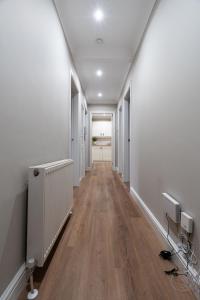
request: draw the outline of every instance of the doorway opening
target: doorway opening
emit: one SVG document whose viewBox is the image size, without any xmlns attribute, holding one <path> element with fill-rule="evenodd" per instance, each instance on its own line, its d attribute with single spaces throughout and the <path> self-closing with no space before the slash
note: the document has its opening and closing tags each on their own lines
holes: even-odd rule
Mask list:
<svg viewBox="0 0 200 300">
<path fill-rule="evenodd" d="M 112 114 L 108 113 L 94 113 L 96 114 L 92 114 L 92 142 L 91 140 L 92 146 L 92 163 L 97 162 L 112 162 L 112 152 L 113 154 L 112 147 L 113 142 L 112 139 Z"/>
<path fill-rule="evenodd" d="M 79 92 L 75 82 L 73 78 L 73 76 L 71 76 L 71 116 L 70 121 L 71 119 L 70 130 L 70 158 L 74 161 L 73 178 L 73 182 L 74 186 L 79 186 L 80 173 L 79 154 L 80 151 L 79 146 Z"/>
<path fill-rule="evenodd" d="M 111 112 L 98 111 L 96 112 L 91 112 L 90 115 L 90 166 L 92 167 L 93 162 L 110 162 L 112 166 L 112 169 L 115 170 L 115 111 Z"/>
<path fill-rule="evenodd" d="M 130 90 L 130 86 L 124 98 L 124 165 L 123 179 L 129 189 L 130 187 L 130 97 L 131 99 Z"/>
</svg>

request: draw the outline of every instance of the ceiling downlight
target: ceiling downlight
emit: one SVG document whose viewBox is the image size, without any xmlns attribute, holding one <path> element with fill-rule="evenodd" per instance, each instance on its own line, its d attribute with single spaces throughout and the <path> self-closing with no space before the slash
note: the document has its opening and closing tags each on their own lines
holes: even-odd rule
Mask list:
<svg viewBox="0 0 200 300">
<path fill-rule="evenodd" d="M 100 69 L 99 68 L 96 72 L 96 74 L 98 77 L 102 77 L 103 73 L 104 72 Z"/>
<path fill-rule="evenodd" d="M 95 20 L 98 22 L 100 22 L 104 19 L 104 15 L 103 11 L 99 8 L 94 11 L 94 15 L 93 15 Z"/>
</svg>

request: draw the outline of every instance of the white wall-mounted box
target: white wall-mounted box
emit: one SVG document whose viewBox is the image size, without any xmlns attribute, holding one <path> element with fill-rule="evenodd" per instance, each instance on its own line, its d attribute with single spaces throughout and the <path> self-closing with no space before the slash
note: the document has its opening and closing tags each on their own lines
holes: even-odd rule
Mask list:
<svg viewBox="0 0 200 300">
<path fill-rule="evenodd" d="M 181 226 L 186 232 L 191 233 L 192 233 L 193 229 L 193 218 L 191 216 L 184 212 L 181 212 Z"/>
<path fill-rule="evenodd" d="M 164 210 L 165 214 L 176 223 L 180 223 L 180 216 L 181 210 L 180 203 L 173 198 L 173 197 L 166 193 L 162 193 L 164 205 Z"/>
</svg>

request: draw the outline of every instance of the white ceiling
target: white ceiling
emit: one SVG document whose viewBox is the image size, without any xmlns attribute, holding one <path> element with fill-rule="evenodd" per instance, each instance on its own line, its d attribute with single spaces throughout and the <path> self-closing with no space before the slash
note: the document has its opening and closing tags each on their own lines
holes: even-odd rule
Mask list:
<svg viewBox="0 0 200 300">
<path fill-rule="evenodd" d="M 55 0 L 56 5 L 68 43 L 70 47 L 79 77 L 86 96 L 87 102 L 93 104 L 112 104 L 117 103 L 128 71 L 132 62 L 146 25 L 150 14 L 156 0 Z M 104 20 L 99 23 L 94 20 L 93 13 L 99 7 L 104 13 Z M 103 76 L 99 79 L 95 73 L 97 69 L 103 70 Z M 104 43 L 99 46 L 96 42 L 96 38 L 102 38 Z M 98 92 L 102 92 L 102 98 L 97 97 Z"/>
</svg>

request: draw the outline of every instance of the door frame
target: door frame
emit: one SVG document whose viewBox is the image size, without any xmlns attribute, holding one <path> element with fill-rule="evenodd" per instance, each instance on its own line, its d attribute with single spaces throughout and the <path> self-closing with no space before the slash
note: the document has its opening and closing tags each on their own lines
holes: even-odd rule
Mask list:
<svg viewBox="0 0 200 300">
<path fill-rule="evenodd" d="M 125 151 L 126 153 L 125 144 L 125 113 L 125 98 L 129 90 L 130 90 L 129 112 L 130 112 L 129 133 L 130 140 L 129 149 L 129 179 L 130 185 L 132 184 L 133 180 L 134 169 L 133 162 L 133 148 L 134 138 L 133 133 L 134 129 L 133 110 L 134 106 L 133 105 L 132 84 L 132 81 L 130 80 L 125 89 L 120 102 L 119 103 L 117 111 L 118 113 L 118 146 L 117 144 L 118 150 L 118 165 L 117 170 L 119 174 L 121 174 L 122 179 L 125 183 L 127 179 L 126 179 L 124 175 L 126 174 L 127 170 L 125 170 Z M 120 123 L 120 119 L 121 117 L 121 121 Z"/>
<path fill-rule="evenodd" d="M 133 184 L 134 166 L 134 141 L 135 117 L 134 105 L 133 94 L 133 84 L 132 79 L 129 84 L 130 90 L 130 147 L 130 171 L 129 169 L 130 175 L 130 188 Z"/>
<path fill-rule="evenodd" d="M 92 118 L 94 114 L 112 114 L 112 169 L 115 170 L 116 170 L 115 159 L 115 146 L 116 148 L 115 141 L 115 124 L 116 112 L 115 110 L 112 110 L 108 111 L 90 111 L 89 114 L 89 120 L 90 118 L 89 125 L 89 155 L 90 169 L 92 166 Z"/>
<path fill-rule="evenodd" d="M 123 144 L 125 144 L 121 141 L 123 141 L 123 104 L 121 104 L 118 109 L 118 173 L 122 175 L 123 175 L 123 160 L 124 154 L 123 156 L 124 149 Z"/>
<path fill-rule="evenodd" d="M 123 173 L 122 177 L 124 182 L 130 182 L 130 152 L 131 154 L 130 147 L 130 132 L 131 128 L 130 119 L 130 113 L 131 93 L 131 89 L 130 84 L 127 88 L 123 98 L 123 143 Z"/>
<path fill-rule="evenodd" d="M 69 157 L 73 159 L 74 163 L 73 174 L 73 185 L 75 186 L 79 186 L 80 184 L 80 129 L 79 131 L 80 125 L 80 121 L 79 119 L 80 115 L 79 111 L 80 95 L 80 91 L 76 83 L 76 81 L 73 75 L 72 70 L 70 73 L 70 103 L 69 108 L 70 106 L 69 113 L 69 150 L 68 148 Z M 72 96 L 74 99 L 76 102 L 74 114 L 75 122 L 77 126 L 74 126 L 75 133 L 74 134 L 74 149 L 76 149 L 73 154 L 73 158 L 72 155 Z M 73 96 L 72 89 L 72 85 L 76 91 L 75 95 Z"/>
<path fill-rule="evenodd" d="M 85 175 L 85 174 L 86 166 L 85 168 L 86 162 L 86 127 L 86 113 L 87 111 L 86 106 L 84 102 L 82 102 L 81 105 L 81 118 L 80 135 L 80 182 Z"/>
</svg>

